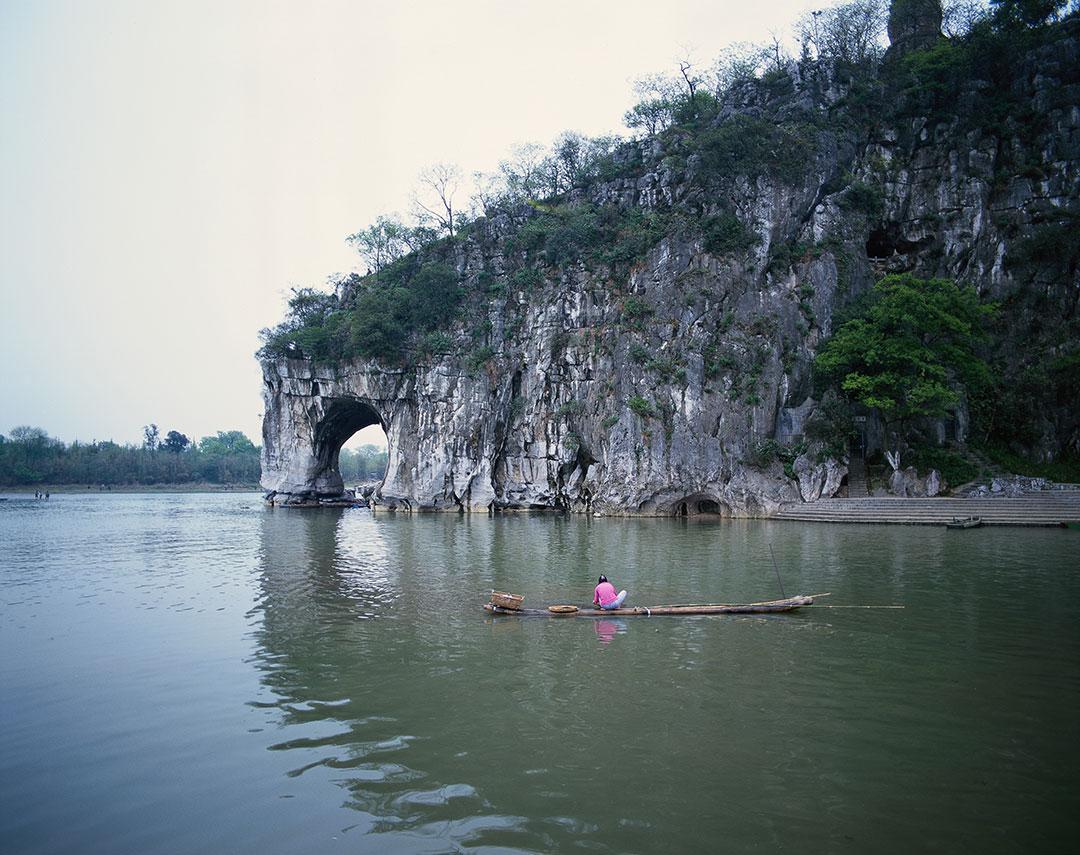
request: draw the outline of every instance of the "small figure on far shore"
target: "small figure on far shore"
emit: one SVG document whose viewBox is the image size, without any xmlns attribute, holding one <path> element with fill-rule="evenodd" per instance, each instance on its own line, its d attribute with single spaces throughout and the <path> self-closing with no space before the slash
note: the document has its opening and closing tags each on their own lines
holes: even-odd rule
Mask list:
<svg viewBox="0 0 1080 855">
<path fill-rule="evenodd" d="M 605 610 L 617 609 L 621 607 L 627 595 L 627 590 L 621 590 L 616 594 L 614 586 L 610 583 L 605 575 L 600 575 L 599 580 L 594 592 L 594 596 L 593 605 Z"/>
</svg>

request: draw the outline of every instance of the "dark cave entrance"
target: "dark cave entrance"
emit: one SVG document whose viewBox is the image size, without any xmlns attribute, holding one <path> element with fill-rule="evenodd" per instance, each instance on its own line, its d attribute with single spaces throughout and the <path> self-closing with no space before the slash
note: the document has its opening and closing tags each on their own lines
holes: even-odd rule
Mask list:
<svg viewBox="0 0 1080 855">
<path fill-rule="evenodd" d="M 727 516 L 730 512 L 728 508 L 717 500 L 708 496 L 691 496 L 675 503 L 672 514 L 677 517 L 710 516 Z"/>
<path fill-rule="evenodd" d="M 869 259 L 889 259 L 895 254 L 906 255 L 919 249 L 921 244 L 904 237 L 899 226 L 895 224 L 887 224 L 883 227 L 876 229 L 869 234 L 866 244 L 866 254 Z"/>
</svg>

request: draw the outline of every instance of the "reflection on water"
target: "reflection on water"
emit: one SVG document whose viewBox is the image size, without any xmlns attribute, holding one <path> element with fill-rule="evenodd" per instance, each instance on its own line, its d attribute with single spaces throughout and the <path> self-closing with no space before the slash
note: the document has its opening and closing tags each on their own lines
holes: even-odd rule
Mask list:
<svg viewBox="0 0 1080 855">
<path fill-rule="evenodd" d="M 986 559 L 991 576 L 1019 572 L 1006 538 L 974 555 L 936 531 L 886 528 L 871 531 L 744 523 L 687 526 L 659 521 L 595 521 L 559 518 L 381 517 L 347 511 L 296 518 L 263 517 L 263 630 L 258 639 L 266 682 L 278 694 L 284 723 L 305 733 L 273 747 L 299 755 L 291 775 L 336 769 L 334 781 L 384 846 L 410 851 L 424 841 L 542 851 L 585 842 L 604 852 L 703 847 L 716 833 L 749 846 L 762 839 L 781 845 L 793 821 L 826 848 L 904 850 L 944 832 L 944 839 L 989 841 L 1010 826 L 1004 818 L 1031 768 L 1006 763 L 978 739 L 1015 726 L 1014 714 L 999 709 L 997 724 L 973 724 L 991 685 L 1029 662 L 987 662 L 986 620 L 999 625 L 971 568 Z M 796 615 L 640 620 L 631 630 L 626 619 L 534 619 L 481 617 L 478 607 L 490 587 L 524 592 L 529 603 L 588 600 L 596 574 L 615 571 L 640 602 L 732 600 L 775 596 L 767 546 L 772 542 L 789 589 L 828 590 L 849 603 L 906 603 L 912 613 L 821 611 Z M 996 805 L 990 831 L 983 809 L 967 810 L 979 803 Z M 977 798 L 962 783 L 982 775 Z M 1060 803 L 1044 812 L 1061 827 Z M 1051 580 L 1027 578 L 1036 589 Z"/>
<path fill-rule="evenodd" d="M 321 851 L 342 844 L 365 851 L 440 852 L 452 850 L 648 852 L 729 849 L 858 852 L 1066 850 L 1080 828 L 1073 807 L 1078 780 L 1077 704 L 1080 699 L 1080 635 L 1071 604 L 1080 590 L 1071 532 L 1004 530 L 951 533 L 929 528 L 540 517 L 375 516 L 364 510 L 284 511 L 230 496 L 53 497 L 49 507 L 0 507 L 0 686 L 0 839 L 11 852 Z M 522 592 L 528 605 L 589 601 L 599 573 L 616 578 L 638 604 L 766 599 L 777 595 L 770 544 L 788 593 L 832 591 L 831 604 L 903 604 L 904 610 L 816 609 L 789 615 L 548 619 L 487 616 L 479 607 L 492 588 Z"/>
<path fill-rule="evenodd" d="M 593 625 L 598 639 L 601 644 L 609 644 L 614 638 L 617 633 L 623 632 L 627 631 L 626 621 L 618 618 L 601 618 L 594 621 Z"/>
</svg>

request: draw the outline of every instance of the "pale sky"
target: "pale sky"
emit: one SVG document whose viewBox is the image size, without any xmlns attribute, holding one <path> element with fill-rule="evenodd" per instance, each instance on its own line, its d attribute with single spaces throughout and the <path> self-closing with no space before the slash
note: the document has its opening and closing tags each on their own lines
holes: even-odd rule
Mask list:
<svg viewBox="0 0 1080 855">
<path fill-rule="evenodd" d="M 236 428 L 261 443 L 261 376 L 255 358 L 259 329 L 280 321 L 290 286 L 324 284 L 330 274 L 352 270 L 359 262 L 343 239 L 385 213 L 405 210 L 419 170 L 436 161 L 456 162 L 465 173 L 493 170 L 516 143 L 549 141 L 566 129 L 593 135 L 623 131 L 622 114 L 633 104 L 632 79 L 667 69 L 688 52 L 707 63 L 733 41 L 768 41 L 771 31 L 786 37 L 807 1 L 770 3 L 613 0 L 459 0 L 455 2 L 251 2 L 247 0 L 93 0 L 0 2 L 0 434 L 22 423 L 41 427 L 62 440 L 140 442 L 144 423 L 196 437 Z"/>
</svg>

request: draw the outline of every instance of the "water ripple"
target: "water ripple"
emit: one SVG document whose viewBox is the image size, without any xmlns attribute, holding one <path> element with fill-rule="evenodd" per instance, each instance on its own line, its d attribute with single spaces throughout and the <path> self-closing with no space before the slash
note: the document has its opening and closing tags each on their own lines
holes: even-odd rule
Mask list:
<svg viewBox="0 0 1080 855">
<path fill-rule="evenodd" d="M 961 541 L 936 530 L 736 522 L 688 525 L 661 520 L 585 520 L 545 517 L 377 516 L 362 510 L 295 513 L 264 509 L 255 496 L 69 496 L 0 510 L 0 669 L 4 725 L 0 732 L 0 839 L 24 851 L 319 851 L 347 837 L 356 848 L 395 852 L 594 850 L 600 852 L 702 851 L 713 848 L 852 852 L 1063 850 L 1080 830 L 1070 801 L 1079 784 L 1075 710 L 1080 702 L 1080 633 L 1071 606 L 1080 590 L 1074 543 L 1057 532 L 990 532 Z M 600 571 L 630 590 L 634 603 L 758 599 L 775 595 L 769 544 L 789 590 L 831 590 L 836 604 L 901 603 L 897 611 L 817 610 L 794 615 L 549 621 L 488 618 L 477 607 L 492 587 L 524 593 L 528 604 L 586 600 Z"/>
</svg>

